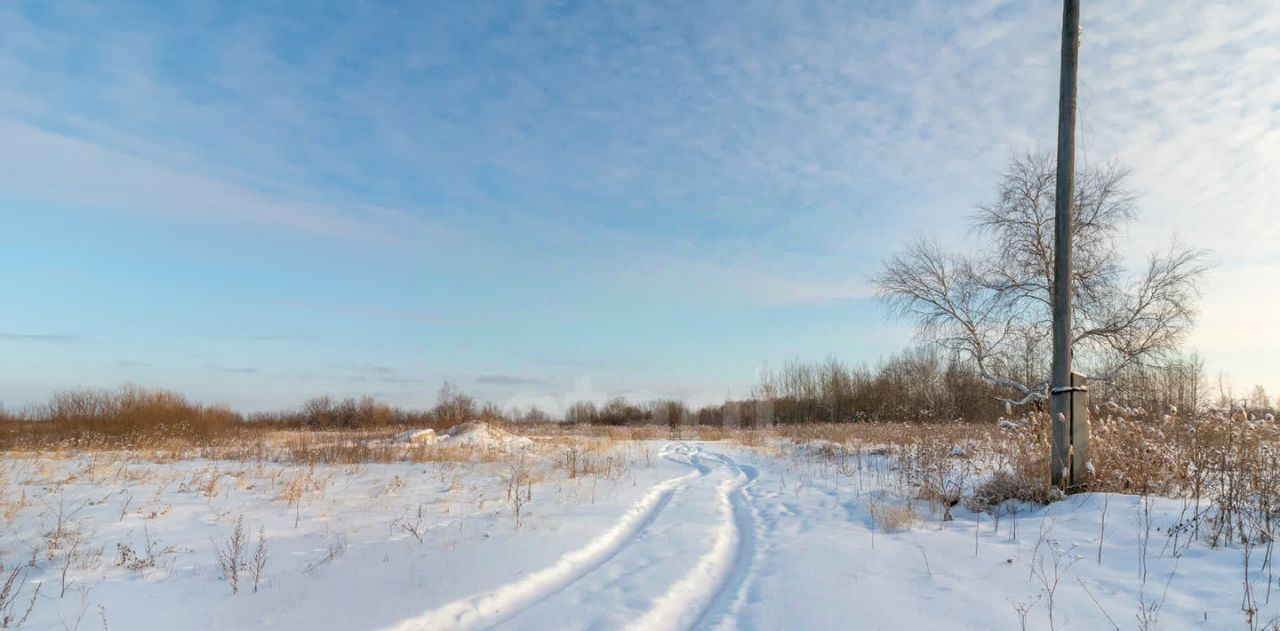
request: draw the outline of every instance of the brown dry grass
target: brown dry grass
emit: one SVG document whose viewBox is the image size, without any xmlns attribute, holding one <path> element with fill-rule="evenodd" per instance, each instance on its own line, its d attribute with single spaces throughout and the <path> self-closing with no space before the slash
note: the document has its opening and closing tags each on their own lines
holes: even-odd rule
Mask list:
<svg viewBox="0 0 1280 631">
<path fill-rule="evenodd" d="M 807 456 L 846 467 L 850 457 L 884 454 L 915 496 L 945 510 L 961 502 L 978 510 L 1007 500 L 1044 501 L 1052 497 L 1048 479 L 1049 425 L 1045 414 L 1033 414 L 1021 421 L 998 426 L 957 423 L 864 423 L 779 425 L 762 429 L 696 425 L 590 426 L 550 423 L 506 425 L 505 429 L 534 439 L 534 451 L 549 458 L 571 478 L 582 475 L 613 477 L 630 461 L 651 461 L 651 454 L 619 456 L 617 447 L 648 440 L 733 440 L 752 449 L 781 453 L 790 445 L 804 445 Z M 0 451 L 12 458 L 39 455 L 44 462 L 70 454 L 96 453 L 102 456 L 84 471 L 56 474 L 94 478 L 112 475 L 112 453 L 164 462 L 193 457 L 233 461 L 355 465 L 378 462 L 506 462 L 511 454 L 496 450 L 464 446 L 402 445 L 390 440 L 400 431 L 430 427 L 430 421 L 411 426 L 392 423 L 399 415 L 368 401 L 351 403 L 352 413 L 378 419 L 378 427 L 322 431 L 313 427 L 286 427 L 283 422 L 252 422 L 223 407 L 196 405 L 173 393 L 128 387 L 113 391 L 83 391 L 58 394 L 41 410 L 23 415 L 0 415 Z M 1209 412 L 1189 417 L 1150 415 L 1104 404 L 1092 413 L 1090 459 L 1096 474 L 1087 484 L 1089 490 L 1194 498 L 1196 511 L 1214 508 L 1214 531 L 1227 538 L 1271 525 L 1280 515 L 1280 427 L 1272 420 L 1255 420 L 1240 412 Z M 57 485 L 54 472 L 32 469 L 24 476 Z M 217 480 L 211 480 L 206 495 L 217 493 Z"/>
<path fill-rule="evenodd" d="M 225 407 L 193 404 L 179 394 L 127 386 L 115 391 L 68 391 L 55 394 L 48 403 L 28 418 L 0 418 L 0 450 L 35 449 L 61 445 L 92 449 L 110 446 L 123 447 L 141 446 L 146 443 L 179 440 L 204 442 L 237 435 L 242 428 L 240 415 Z"/>
<path fill-rule="evenodd" d="M 57 393 L 45 404 L 30 409 L 20 414 L 0 409 L 0 451 L 67 450 L 125 450 L 184 451 L 196 447 L 232 448 L 266 436 L 277 430 L 307 430 L 322 433 L 327 430 L 382 432 L 391 434 L 408 427 L 440 429 L 450 424 L 428 413 L 410 411 L 389 406 L 367 397 L 337 401 L 324 396 L 307 402 L 301 410 L 244 416 L 224 406 L 194 403 L 174 392 L 130 386 L 113 390 L 76 390 Z"/>
<path fill-rule="evenodd" d="M 1088 455 L 1094 472 L 1082 490 L 1188 498 L 1187 525 L 1216 543 L 1266 535 L 1280 525 L 1280 425 L 1271 420 L 1251 419 L 1241 413 L 1208 412 L 1189 418 L 1174 416 L 1153 417 L 1112 405 L 1094 410 Z M 994 427 L 965 424 L 811 424 L 735 433 L 734 439 L 750 448 L 777 453 L 777 441 L 806 446 L 805 454 L 841 468 L 869 453 L 884 455 L 906 488 L 950 517 L 950 508 L 962 502 L 972 510 L 990 510 L 1008 499 L 1043 503 L 1057 496 L 1049 480 L 1049 422 L 1046 414 L 1040 414 Z"/>
<path fill-rule="evenodd" d="M 869 511 L 876 527 L 885 532 L 900 532 L 914 527 L 919 521 L 920 517 L 913 504 L 908 501 L 893 501 L 871 500 L 868 505 Z"/>
</svg>

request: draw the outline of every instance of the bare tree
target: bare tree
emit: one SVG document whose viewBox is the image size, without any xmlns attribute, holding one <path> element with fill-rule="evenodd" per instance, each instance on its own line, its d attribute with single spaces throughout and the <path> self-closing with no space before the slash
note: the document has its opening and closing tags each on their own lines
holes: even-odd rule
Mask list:
<svg viewBox="0 0 1280 631">
<path fill-rule="evenodd" d="M 433 414 L 438 420 L 455 424 L 473 419 L 477 414 L 476 403 L 472 397 L 464 393 L 451 381 L 444 381 L 437 395 L 437 402 L 433 410 Z"/>
<path fill-rule="evenodd" d="M 572 424 L 591 424 L 597 422 L 598 418 L 598 411 L 596 405 L 591 402 L 574 402 L 566 411 L 564 417 L 565 422 Z"/>
<path fill-rule="evenodd" d="M 1272 411 L 1270 399 L 1263 386 L 1257 383 L 1253 387 L 1247 400 L 1247 407 L 1249 411 L 1257 415 L 1261 416 Z"/>
<path fill-rule="evenodd" d="M 985 380 L 1013 389 L 1019 395 L 1005 400 L 1017 404 L 1046 399 L 1051 315 L 1055 190 L 1054 161 L 1046 154 L 1027 154 L 1014 158 L 1001 178 L 995 203 L 981 206 L 971 220 L 974 234 L 987 239 L 989 248 L 970 254 L 947 253 L 933 240 L 917 239 L 903 252 L 889 259 L 874 280 L 880 295 L 898 316 L 914 321 L 921 336 L 974 363 Z M 1143 270 L 1133 278 L 1125 277 L 1119 239 L 1122 229 L 1136 217 L 1136 194 L 1124 186 L 1128 171 L 1113 165 L 1078 173 L 1073 221 L 1073 286 L 1072 345 L 1076 364 L 1093 373 L 1093 379 L 1107 379 L 1129 366 L 1154 363 L 1176 348 L 1193 323 L 1198 281 L 1208 269 L 1205 251 L 1173 243 L 1166 252 L 1150 254 Z"/>
<path fill-rule="evenodd" d="M 1110 381 L 1092 391 L 1101 391 L 1103 398 L 1126 402 L 1133 407 L 1139 407 L 1161 414 L 1193 414 L 1204 406 L 1209 396 L 1209 383 L 1205 373 L 1204 359 L 1194 352 L 1187 355 L 1171 354 L 1164 358 L 1160 367 L 1133 365 L 1121 371 Z"/>
</svg>

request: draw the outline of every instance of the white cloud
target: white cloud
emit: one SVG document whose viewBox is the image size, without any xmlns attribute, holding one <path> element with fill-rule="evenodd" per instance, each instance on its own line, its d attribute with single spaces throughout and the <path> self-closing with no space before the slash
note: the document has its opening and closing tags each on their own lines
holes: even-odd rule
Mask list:
<svg viewBox="0 0 1280 631">
<path fill-rule="evenodd" d="M 700 290 L 771 304 L 798 304 L 867 297 L 866 279 L 877 261 L 918 232 L 933 232 L 962 243 L 965 215 L 992 193 L 995 174 L 1009 154 L 1054 139 L 1060 4 L 1050 1 L 961 3 L 923 0 L 874 6 L 760 2 L 628 9 L 589 3 L 576 12 L 533 6 L 496 16 L 423 5 L 389 19 L 373 5 L 350 5 L 329 30 L 299 19 L 286 24 L 307 54 L 285 59 L 276 49 L 282 23 L 255 19 L 191 52 L 217 90 L 209 97 L 163 78 L 153 59 L 169 24 L 150 23 L 99 45 L 104 69 L 86 89 L 103 87 L 104 111 L 86 113 L 60 99 L 47 66 L 65 50 L 66 35 L 36 26 L 12 9 L 0 9 L 0 144 L 0 187 L 95 205 L 245 222 L 316 233 L 387 240 L 424 231 L 467 242 L 475 259 L 507 257 L 530 267 L 544 256 L 578 256 L 682 293 Z M 1131 167 L 1145 215 L 1129 234 L 1135 257 L 1175 236 L 1213 249 L 1223 268 L 1208 283 L 1197 347 L 1243 366 L 1260 365 L 1280 347 L 1280 330 L 1257 321 L 1271 304 L 1267 289 L 1280 270 L 1270 251 L 1280 242 L 1280 71 L 1280 12 L 1270 0 L 1224 3 L 1143 1 L 1086 5 L 1081 55 L 1080 160 L 1092 164 L 1115 157 Z M 347 205 L 326 200 L 323 194 L 345 185 L 372 199 Z M 521 244 L 494 245 L 522 229 Z M 54 133 L 51 118 L 71 129 Z M 429 211 L 415 203 L 430 195 Z"/>
<path fill-rule="evenodd" d="M 271 226 L 321 235 L 379 241 L 393 241 L 405 236 L 400 230 L 411 227 L 424 232 L 428 224 L 408 214 L 392 210 L 361 207 L 345 210 L 322 204 L 303 203 L 254 191 L 234 184 L 186 172 L 84 141 L 24 125 L 0 121 L 0 144 L 8 149 L 0 155 L 0 187 L 27 195 L 83 204 L 87 207 L 129 212 L 143 212 Z"/>
</svg>

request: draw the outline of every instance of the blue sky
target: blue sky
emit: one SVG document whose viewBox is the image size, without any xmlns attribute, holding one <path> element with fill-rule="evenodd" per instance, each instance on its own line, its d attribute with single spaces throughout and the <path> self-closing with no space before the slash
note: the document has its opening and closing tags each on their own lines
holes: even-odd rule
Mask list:
<svg viewBox="0 0 1280 631">
<path fill-rule="evenodd" d="M 676 396 L 700 403 L 746 392 L 761 366 L 830 355 L 869 363 L 912 342 L 909 327 L 888 320 L 866 282 L 882 259 L 918 233 L 963 247 L 965 216 L 992 194 L 995 175 L 1011 153 L 1053 144 L 1059 2 L 674 3 L 243 3 L 0 3 L 0 288 L 0 400 L 17 407 L 67 387 L 149 383 L 250 410 L 292 404 L 315 393 L 372 394 L 400 404 L 429 404 L 444 378 L 497 403 L 556 407 L 568 398 Z M 1242 388 L 1258 381 L 1280 392 L 1280 334 L 1274 326 L 1280 122 L 1280 12 L 1272 3 L 1085 3 L 1081 69 L 1082 160 L 1118 159 L 1132 167 L 1145 215 L 1130 233 L 1134 258 L 1176 236 L 1213 250 L 1219 265 L 1207 285 L 1201 326 L 1191 342 Z"/>
</svg>

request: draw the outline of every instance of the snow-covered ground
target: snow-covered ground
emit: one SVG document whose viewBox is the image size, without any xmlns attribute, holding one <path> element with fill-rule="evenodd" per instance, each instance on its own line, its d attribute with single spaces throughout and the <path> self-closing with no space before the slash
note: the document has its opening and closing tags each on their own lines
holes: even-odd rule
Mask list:
<svg viewBox="0 0 1280 631">
<path fill-rule="evenodd" d="M 54 458 L 10 455 L 0 459 L 0 544 L 6 576 L 20 565 L 23 583 L 9 608 L 19 616 L 34 603 L 23 629 L 443 629 L 458 628 L 563 629 L 1020 629 L 1090 629 L 1129 628 L 1204 629 L 1244 628 L 1244 551 L 1173 537 L 1169 527 L 1187 516 L 1184 501 L 1086 493 L 1043 508 L 1025 506 L 996 520 L 956 507 L 950 522 L 922 502 L 905 500 L 900 483 L 878 455 L 834 461 L 794 447 L 752 450 L 729 442 L 623 441 L 605 449 L 618 460 L 606 473 L 569 476 L 554 447 L 479 461 L 308 466 L 192 459 L 159 463 L 119 454 L 80 454 Z M 1280 612 L 1280 592 L 1271 596 L 1261 547 L 1250 558 L 1252 589 L 1264 623 Z M 246 539 L 236 594 L 215 551 L 225 549 L 239 520 Z M 912 504 L 920 516 L 886 532 L 884 508 Z M 254 590 L 254 554 L 261 536 L 267 560 Z"/>
</svg>

